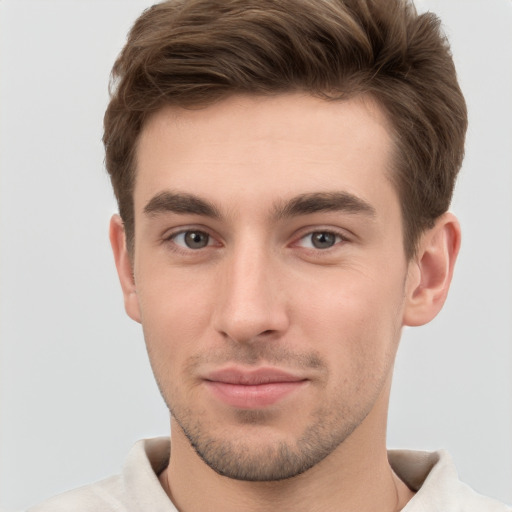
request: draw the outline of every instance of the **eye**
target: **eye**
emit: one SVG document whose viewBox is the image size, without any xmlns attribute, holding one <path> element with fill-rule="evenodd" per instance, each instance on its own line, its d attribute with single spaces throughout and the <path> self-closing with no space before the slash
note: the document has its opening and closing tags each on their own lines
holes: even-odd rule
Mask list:
<svg viewBox="0 0 512 512">
<path fill-rule="evenodd" d="M 339 242 L 345 240 L 341 236 L 335 233 L 327 231 L 316 231 L 308 234 L 300 239 L 299 245 L 306 248 L 323 249 L 328 249 L 332 247 Z"/>
<path fill-rule="evenodd" d="M 202 231 L 194 230 L 190 230 L 188 231 L 184 231 L 176 234 L 171 237 L 175 244 L 179 246 L 184 247 L 190 249 L 200 249 L 205 247 L 211 244 L 210 235 Z"/>
</svg>

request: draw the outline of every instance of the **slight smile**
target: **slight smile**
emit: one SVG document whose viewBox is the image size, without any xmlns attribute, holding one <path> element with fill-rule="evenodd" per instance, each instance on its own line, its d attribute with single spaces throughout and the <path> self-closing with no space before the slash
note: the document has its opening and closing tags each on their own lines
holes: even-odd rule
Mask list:
<svg viewBox="0 0 512 512">
<path fill-rule="evenodd" d="M 301 376 L 297 376 L 276 368 L 259 368 L 255 370 L 249 370 L 233 367 L 211 372 L 203 379 L 205 383 L 215 397 L 226 404 L 237 408 L 250 409 L 257 409 L 272 405 L 283 399 L 307 384 L 309 380 Z"/>
</svg>

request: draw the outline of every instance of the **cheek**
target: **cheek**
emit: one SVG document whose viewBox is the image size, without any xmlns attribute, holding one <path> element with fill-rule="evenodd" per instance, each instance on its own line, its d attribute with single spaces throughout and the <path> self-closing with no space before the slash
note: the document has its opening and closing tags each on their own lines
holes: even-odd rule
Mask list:
<svg viewBox="0 0 512 512">
<path fill-rule="evenodd" d="M 403 305 L 403 289 L 400 278 L 396 276 L 392 279 L 383 280 L 382 276 L 378 279 L 369 274 L 358 271 L 330 275 L 329 279 L 316 282 L 315 286 L 309 286 L 307 294 L 301 294 L 301 306 L 296 308 L 296 323 L 302 331 L 302 339 L 310 341 L 329 358 L 337 358 L 337 366 L 347 369 L 358 361 L 372 361 L 387 360 L 396 349 L 401 329 L 401 312 Z"/>
<path fill-rule="evenodd" d="M 189 354 L 192 349 L 198 350 L 198 345 L 210 323 L 212 305 L 215 301 L 211 292 L 211 288 L 205 279 L 195 279 L 188 277 L 186 273 L 180 272 L 147 272 L 139 277 L 141 286 L 137 288 L 145 339 L 151 356 L 164 358 L 170 364 L 180 361 Z"/>
</svg>

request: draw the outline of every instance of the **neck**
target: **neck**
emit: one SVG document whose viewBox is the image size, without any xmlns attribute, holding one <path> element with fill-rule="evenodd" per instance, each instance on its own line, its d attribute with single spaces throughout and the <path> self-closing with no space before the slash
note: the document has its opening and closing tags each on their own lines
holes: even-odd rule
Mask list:
<svg viewBox="0 0 512 512">
<path fill-rule="evenodd" d="M 289 479 L 271 482 L 252 482 L 236 480 L 221 476 L 206 465 L 196 453 L 178 425 L 174 421 L 172 427 L 170 464 L 160 477 L 163 487 L 180 512 L 236 512 L 240 510 L 264 512 L 277 510 L 294 512 L 333 511 L 341 512 L 357 510 L 361 512 L 371 511 L 394 512 L 402 509 L 413 494 L 394 473 L 388 462 L 385 444 L 385 430 L 374 417 L 379 411 L 373 410 L 352 434 L 333 452 L 315 466 L 304 473 Z"/>
</svg>

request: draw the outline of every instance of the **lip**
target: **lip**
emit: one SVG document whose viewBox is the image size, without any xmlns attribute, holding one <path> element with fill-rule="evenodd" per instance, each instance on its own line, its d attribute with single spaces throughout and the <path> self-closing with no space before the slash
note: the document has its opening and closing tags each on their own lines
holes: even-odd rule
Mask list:
<svg viewBox="0 0 512 512">
<path fill-rule="evenodd" d="M 228 368 L 209 372 L 204 378 L 205 384 L 214 396 L 222 402 L 233 407 L 247 409 L 260 409 L 275 404 L 300 389 L 307 384 L 308 379 L 276 368 L 261 368 L 248 370 L 237 368 Z"/>
</svg>

